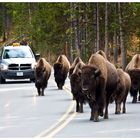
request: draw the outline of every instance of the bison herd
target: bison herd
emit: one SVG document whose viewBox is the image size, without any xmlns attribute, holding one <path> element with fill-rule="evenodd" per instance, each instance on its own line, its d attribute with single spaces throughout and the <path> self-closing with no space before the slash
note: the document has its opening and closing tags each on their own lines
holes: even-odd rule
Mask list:
<svg viewBox="0 0 140 140">
<path fill-rule="evenodd" d="M 83 104 L 88 103 L 91 110 L 91 114 L 90 119 L 96 122 L 99 121 L 99 116 L 104 117 L 104 119 L 108 119 L 108 107 L 110 103 L 115 102 L 115 114 L 126 113 L 126 105 L 125 107 L 127 97 L 130 90 L 130 94 L 133 98 L 132 103 L 137 103 L 137 98 L 140 88 L 140 55 L 136 54 L 128 64 L 125 71 L 120 68 L 116 68 L 107 58 L 105 54 L 102 50 L 100 50 L 93 54 L 92 54 L 87 63 L 84 63 L 80 57 L 76 57 L 71 66 L 69 61 L 65 55 L 60 55 L 57 59 L 53 66 L 54 74 L 54 78 L 57 85 L 58 89 L 62 90 L 65 83 L 66 78 L 69 77 L 70 81 L 71 91 L 73 98 L 76 102 L 76 112 L 83 113 Z M 35 70 L 35 85 L 37 89 L 39 96 L 44 96 L 44 91 L 47 86 L 51 73 L 52 69 L 51 65 L 44 58 L 40 58 L 37 63 Z M 140 102 L 140 94 L 138 99 Z M 123 104 L 122 109 L 121 104 Z"/>
</svg>

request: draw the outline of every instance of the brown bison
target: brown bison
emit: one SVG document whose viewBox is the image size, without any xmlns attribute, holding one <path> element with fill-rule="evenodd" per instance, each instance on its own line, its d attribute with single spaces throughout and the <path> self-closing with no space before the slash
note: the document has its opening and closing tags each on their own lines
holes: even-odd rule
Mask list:
<svg viewBox="0 0 140 140">
<path fill-rule="evenodd" d="M 132 103 L 136 103 L 137 102 L 138 90 L 139 92 L 139 96 L 138 100 L 140 101 L 140 54 L 135 54 L 137 55 L 134 55 L 132 59 L 128 64 L 125 70 L 130 76 L 131 78 L 131 86 L 130 93 L 133 98 L 132 101 Z"/>
<path fill-rule="evenodd" d="M 82 87 L 83 93 L 87 96 L 91 110 L 91 115 L 90 120 L 99 121 L 99 115 L 102 116 L 103 116 L 103 110 L 105 106 L 105 110 L 104 119 L 108 119 L 108 107 L 111 94 L 113 93 L 116 88 L 118 80 L 117 70 L 116 70 L 115 66 L 108 61 L 102 56 L 99 54 L 92 54 L 92 55 L 89 60 L 88 65 L 85 65 L 82 69 L 81 79 L 82 83 Z"/>
<path fill-rule="evenodd" d="M 121 104 L 123 103 L 122 113 L 126 113 L 126 106 L 125 108 L 126 101 L 128 94 L 128 93 L 130 90 L 131 84 L 131 80 L 129 75 L 121 69 L 117 69 L 117 71 L 119 78 L 116 90 L 115 91 L 112 96 L 113 100 L 115 100 L 116 107 L 115 110 L 115 114 L 120 114 L 121 110 Z"/>
<path fill-rule="evenodd" d="M 37 63 L 35 70 L 35 85 L 37 89 L 39 97 L 40 95 L 43 96 L 44 96 L 44 91 L 47 86 L 48 82 L 49 77 L 50 79 L 51 71 L 51 65 L 44 59 L 46 58 L 40 58 Z"/>
<path fill-rule="evenodd" d="M 76 57 L 73 62 L 69 70 L 69 79 L 71 75 L 72 74 L 75 67 L 78 62 L 82 62 L 81 58 L 80 57 Z"/>
<path fill-rule="evenodd" d="M 54 69 L 54 73 L 55 81 L 57 84 L 58 89 L 63 89 L 64 84 L 67 77 L 68 71 L 69 73 L 70 64 L 66 56 L 64 55 L 60 55 L 55 63 L 53 67 Z"/>
<path fill-rule="evenodd" d="M 85 64 L 82 62 L 78 62 L 77 65 L 76 65 L 74 70 L 72 74 L 71 75 L 70 79 L 71 91 L 73 95 L 73 97 L 76 101 L 76 112 L 78 112 L 82 113 L 83 111 L 83 105 L 85 102 L 86 98 L 84 94 L 82 93 L 81 82 L 81 70 L 82 68 Z"/>
</svg>

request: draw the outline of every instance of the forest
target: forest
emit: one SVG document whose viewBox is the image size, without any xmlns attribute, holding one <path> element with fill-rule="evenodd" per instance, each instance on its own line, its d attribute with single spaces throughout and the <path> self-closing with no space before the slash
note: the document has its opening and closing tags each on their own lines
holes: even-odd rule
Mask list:
<svg viewBox="0 0 140 140">
<path fill-rule="evenodd" d="M 40 53 L 42 57 L 45 57 L 49 62 L 53 63 L 60 54 L 65 54 L 71 62 L 73 61 L 76 56 L 79 56 L 86 62 L 89 58 L 91 54 L 101 49 L 106 53 L 108 59 L 118 67 L 122 67 L 124 69 L 129 61 L 130 61 L 133 55 L 140 52 L 140 3 L 130 2 L 115 2 L 117 3 L 109 2 L 104 3 L 100 2 L 96 3 L 92 2 L 52 2 L 9 2 L 5 3 L 0 2 L 0 47 L 10 44 L 14 42 L 19 42 L 22 40 L 26 40 L 33 50 Z"/>
</svg>

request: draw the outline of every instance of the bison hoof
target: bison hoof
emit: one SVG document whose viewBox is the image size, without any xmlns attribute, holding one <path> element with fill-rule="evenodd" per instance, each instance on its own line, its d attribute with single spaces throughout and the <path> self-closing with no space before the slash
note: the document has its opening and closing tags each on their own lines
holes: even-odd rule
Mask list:
<svg viewBox="0 0 140 140">
<path fill-rule="evenodd" d="M 102 115 L 104 115 L 102 111 L 98 113 L 100 114 L 99 115 L 102 117 L 104 116 Z"/>
<path fill-rule="evenodd" d="M 94 122 L 99 122 L 99 118 L 94 118 Z"/>
<path fill-rule="evenodd" d="M 108 119 L 108 116 L 104 116 L 104 119 Z"/>
<path fill-rule="evenodd" d="M 90 117 L 90 121 L 93 121 L 94 120 L 93 117 Z"/>
<path fill-rule="evenodd" d="M 132 103 L 136 103 L 137 101 L 137 99 L 135 98 L 133 98 Z"/>
<path fill-rule="evenodd" d="M 83 110 L 80 110 L 79 113 L 83 113 Z"/>
<path fill-rule="evenodd" d="M 124 113 L 126 113 L 126 111 L 121 112 Z"/>
<path fill-rule="evenodd" d="M 118 112 L 115 112 L 115 114 L 120 114 L 120 111 L 116 111 Z"/>
<path fill-rule="evenodd" d="M 138 98 L 138 101 L 140 101 L 140 95 Z"/>
</svg>

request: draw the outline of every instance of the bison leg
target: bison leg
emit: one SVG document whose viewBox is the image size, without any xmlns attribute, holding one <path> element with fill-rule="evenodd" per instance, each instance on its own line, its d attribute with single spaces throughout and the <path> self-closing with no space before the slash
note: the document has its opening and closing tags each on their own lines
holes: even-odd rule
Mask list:
<svg viewBox="0 0 140 140">
<path fill-rule="evenodd" d="M 138 90 L 139 94 L 138 101 L 140 101 L 140 90 Z"/>
<path fill-rule="evenodd" d="M 132 102 L 132 103 L 136 103 L 137 101 L 137 92 L 139 92 L 131 87 L 130 92 L 131 96 L 133 97 Z"/>
<path fill-rule="evenodd" d="M 99 114 L 98 110 L 99 112 L 99 107 L 97 103 L 95 102 L 93 105 L 92 114 L 93 120 L 94 122 L 98 122 L 99 120 Z"/>
<path fill-rule="evenodd" d="M 98 110 L 95 110 L 94 113 L 94 122 L 98 122 L 99 120 Z"/>
<path fill-rule="evenodd" d="M 57 84 L 58 89 L 61 90 L 63 89 L 63 85 L 61 84 Z"/>
<path fill-rule="evenodd" d="M 45 88 L 42 88 L 41 96 L 44 96 L 44 92 Z"/>
<path fill-rule="evenodd" d="M 136 103 L 137 101 L 137 96 L 133 96 L 133 98 L 132 103 Z"/>
<path fill-rule="evenodd" d="M 99 108 L 99 115 L 102 117 L 104 115 L 103 110 L 103 108 Z"/>
<path fill-rule="evenodd" d="M 121 103 L 117 102 L 116 103 L 116 109 L 115 114 L 120 114 L 121 108 Z"/>
<path fill-rule="evenodd" d="M 40 97 L 41 93 L 40 88 L 37 88 L 38 94 Z"/>
<path fill-rule="evenodd" d="M 104 119 L 108 119 L 108 109 L 109 101 L 109 97 L 107 95 L 106 100 L 105 110 Z"/>
<path fill-rule="evenodd" d="M 122 113 L 126 113 L 126 109 L 125 104 L 127 102 L 123 102 L 123 108 Z"/>
<path fill-rule="evenodd" d="M 91 114 L 90 119 L 91 121 L 94 120 L 93 107 L 92 103 L 90 102 L 89 101 L 89 105 L 91 109 Z"/>
<path fill-rule="evenodd" d="M 93 121 L 94 119 L 93 109 L 91 109 L 91 115 L 90 120 Z"/>
<path fill-rule="evenodd" d="M 126 106 L 126 101 L 128 93 L 128 91 L 123 101 L 123 106 L 122 113 L 126 113 L 126 107 L 125 104 Z"/>
<path fill-rule="evenodd" d="M 98 113 L 99 109 L 99 106 L 96 102 L 94 105 L 94 110 L 93 111 L 94 115 L 93 113 L 94 118 L 94 122 L 98 122 L 99 120 L 99 111 Z"/>
<path fill-rule="evenodd" d="M 76 99 L 76 112 L 79 112 L 79 101 L 80 100 Z"/>
<path fill-rule="evenodd" d="M 83 113 L 83 102 L 80 102 L 80 108 L 79 112 L 82 113 Z"/>
</svg>

